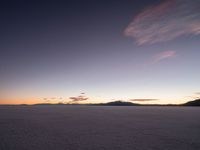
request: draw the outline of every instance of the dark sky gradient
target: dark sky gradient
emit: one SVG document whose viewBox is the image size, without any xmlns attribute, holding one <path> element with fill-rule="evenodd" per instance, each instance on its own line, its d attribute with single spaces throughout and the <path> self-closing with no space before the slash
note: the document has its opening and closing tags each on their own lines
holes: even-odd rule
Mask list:
<svg viewBox="0 0 200 150">
<path fill-rule="evenodd" d="M 0 48 L 1 53 L 0 58 L 0 103 L 29 103 L 42 102 L 42 98 L 61 97 L 66 100 L 70 97 L 77 96 L 82 92 L 86 92 L 90 102 L 100 102 L 109 101 L 112 99 L 120 99 L 124 100 L 133 99 L 160 99 L 155 103 L 179 103 L 185 100 L 184 97 L 200 91 L 200 87 L 196 84 L 200 82 L 198 67 L 200 64 L 198 57 L 200 55 L 199 46 L 199 35 L 194 36 L 180 37 L 170 41 L 146 45 L 139 45 L 131 38 L 125 36 L 124 32 L 135 16 L 147 7 L 156 5 L 165 1 L 163 0 L 93 0 L 42 1 L 22 1 L 7 1 L 1 2 L 0 9 L 1 26 L 0 31 L 0 37 L 1 41 Z M 170 51 L 174 52 L 171 55 Z"/>
</svg>

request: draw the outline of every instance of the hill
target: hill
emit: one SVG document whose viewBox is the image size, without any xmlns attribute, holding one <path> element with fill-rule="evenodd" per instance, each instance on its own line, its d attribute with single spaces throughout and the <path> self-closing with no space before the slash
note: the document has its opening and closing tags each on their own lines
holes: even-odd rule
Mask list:
<svg viewBox="0 0 200 150">
<path fill-rule="evenodd" d="M 200 99 L 197 99 L 197 100 L 186 102 L 188 103 L 183 104 L 183 106 L 200 106 Z"/>
<path fill-rule="evenodd" d="M 141 104 L 132 103 L 132 102 L 118 101 L 112 101 L 114 102 L 103 103 L 105 104 L 100 104 L 98 105 L 109 106 L 138 106 Z"/>
</svg>

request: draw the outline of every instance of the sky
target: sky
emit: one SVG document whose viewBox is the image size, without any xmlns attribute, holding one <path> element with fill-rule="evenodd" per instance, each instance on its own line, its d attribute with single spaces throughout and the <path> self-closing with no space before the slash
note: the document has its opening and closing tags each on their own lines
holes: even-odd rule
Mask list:
<svg viewBox="0 0 200 150">
<path fill-rule="evenodd" d="M 64 1 L 54 0 L 32 0 L 28 1 L 24 0 L 8 1 L 1 2 L 0 9 L 0 16 L 1 20 L 0 29 L 0 104 L 24 104 L 47 103 L 102 103 L 117 100 L 129 101 L 138 103 L 159 104 L 178 104 L 200 97 L 200 77 L 199 79 L 200 72 L 199 68 L 200 64 L 200 0 L 194 0 L 104 0 L 70 0 Z"/>
</svg>

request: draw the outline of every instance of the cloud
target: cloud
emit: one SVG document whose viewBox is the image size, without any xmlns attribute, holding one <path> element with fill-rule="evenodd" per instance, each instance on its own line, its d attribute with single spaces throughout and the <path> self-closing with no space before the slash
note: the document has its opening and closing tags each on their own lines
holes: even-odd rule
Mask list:
<svg viewBox="0 0 200 150">
<path fill-rule="evenodd" d="M 157 54 L 154 58 L 154 63 L 157 63 L 165 59 L 168 59 L 174 57 L 176 54 L 176 52 L 172 50 L 166 50 L 168 51 L 164 51 L 162 52 Z"/>
<path fill-rule="evenodd" d="M 156 6 L 150 7 L 145 9 L 140 13 L 138 14 L 124 31 L 125 35 L 134 38 L 135 40 L 138 45 L 149 44 L 153 44 L 155 43 L 169 41 L 182 36 L 187 35 L 199 35 L 200 33 L 200 15 L 199 11 L 200 7 L 200 1 L 198 0 L 166 0 L 166 1 Z"/>
<path fill-rule="evenodd" d="M 47 98 L 43 98 L 43 101 L 47 103 L 51 101 L 52 100 L 50 100 Z"/>
<path fill-rule="evenodd" d="M 74 97 L 69 97 L 70 100 L 71 98 L 71 102 L 76 102 L 88 100 L 89 98 L 81 95 L 80 96 Z"/>
<path fill-rule="evenodd" d="M 60 97 L 52 97 L 48 98 L 46 97 L 42 99 L 44 100 L 42 101 L 47 102 L 54 102 L 60 100 L 64 100 L 64 98 Z"/>
<path fill-rule="evenodd" d="M 200 92 L 197 92 L 194 94 L 199 95 L 200 95 Z"/>
<path fill-rule="evenodd" d="M 158 101 L 160 99 L 130 99 L 130 101 L 142 102 L 151 101 Z"/>
<path fill-rule="evenodd" d="M 191 100 L 200 99 L 200 97 L 198 96 L 185 96 L 185 98 Z"/>
</svg>

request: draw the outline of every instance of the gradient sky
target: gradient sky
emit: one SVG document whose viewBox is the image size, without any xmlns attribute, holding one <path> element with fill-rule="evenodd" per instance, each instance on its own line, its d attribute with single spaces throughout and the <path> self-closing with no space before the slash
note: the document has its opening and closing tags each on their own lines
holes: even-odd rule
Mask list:
<svg viewBox="0 0 200 150">
<path fill-rule="evenodd" d="M 1 41 L 0 48 L 0 103 L 5 104 L 38 103 L 49 102 L 53 103 L 70 101 L 75 102 L 85 102 L 89 103 L 104 102 L 116 100 L 128 100 L 141 103 L 182 103 L 196 97 L 200 96 L 200 68 L 199 70 L 200 62 L 200 11 L 199 13 L 200 4 L 199 0 L 165 0 L 74 0 L 60 1 L 42 0 L 38 1 L 34 0 L 19 0 L 17 1 L 7 1 L 1 2 L 0 9 L 0 16 L 1 20 L 0 29 L 0 37 Z"/>
</svg>

